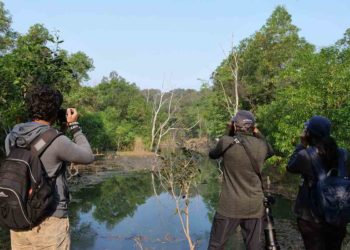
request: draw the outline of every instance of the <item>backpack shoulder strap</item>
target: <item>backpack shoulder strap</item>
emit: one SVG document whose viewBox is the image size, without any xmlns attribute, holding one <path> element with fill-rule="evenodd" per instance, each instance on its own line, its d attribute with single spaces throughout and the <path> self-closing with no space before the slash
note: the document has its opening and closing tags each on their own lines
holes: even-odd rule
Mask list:
<svg viewBox="0 0 350 250">
<path fill-rule="evenodd" d="M 241 144 L 246 152 L 247 155 L 255 172 L 258 176 L 260 180 L 262 189 L 264 192 L 264 187 L 262 177 L 260 170 L 260 169 L 257 162 L 253 156 L 252 152 L 251 151 L 248 147 L 243 139 L 239 141 L 241 141 Z"/>
<path fill-rule="evenodd" d="M 313 171 L 314 174 L 317 180 L 322 180 L 326 178 L 327 174 L 319 156 L 315 147 L 308 147 L 306 150 L 307 154 L 309 155 Z"/>
<path fill-rule="evenodd" d="M 44 152 L 51 144 L 55 139 L 64 134 L 53 128 L 50 128 L 37 137 L 31 144 L 31 152 L 39 157 L 44 153 Z"/>
<path fill-rule="evenodd" d="M 348 155 L 348 154 L 347 150 L 343 149 L 344 148 L 339 148 L 338 151 L 338 175 L 341 177 L 348 177 L 348 175 L 347 171 L 346 166 Z"/>
<path fill-rule="evenodd" d="M 227 151 L 229 149 L 234 145 L 240 143 L 240 141 L 235 135 L 233 138 L 233 141 L 224 149 L 220 155 L 220 157 L 224 155 Z"/>
</svg>

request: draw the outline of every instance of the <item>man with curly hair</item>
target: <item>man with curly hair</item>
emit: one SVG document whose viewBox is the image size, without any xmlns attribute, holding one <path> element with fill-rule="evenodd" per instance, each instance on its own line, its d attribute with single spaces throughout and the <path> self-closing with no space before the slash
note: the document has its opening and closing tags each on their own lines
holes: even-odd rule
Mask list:
<svg viewBox="0 0 350 250">
<path fill-rule="evenodd" d="M 79 127 L 77 110 L 73 108 L 68 108 L 66 114 L 66 119 L 68 128 L 73 136 L 73 141 L 66 136 L 58 136 L 44 152 L 40 158 L 49 177 L 55 178 L 55 189 L 53 194 L 55 203 L 55 208 L 51 215 L 35 227 L 30 230 L 20 231 L 11 230 L 11 249 L 70 249 L 70 239 L 68 213 L 69 193 L 66 175 L 66 162 L 85 164 L 93 162 L 94 157 L 89 143 Z M 25 100 L 30 119 L 30 121 L 25 123 L 17 124 L 7 136 L 5 142 L 6 153 L 9 154 L 11 147 L 20 143 L 24 143 L 28 145 L 44 132 L 51 128 L 55 122 L 63 100 L 61 93 L 49 85 L 39 85 L 33 87 L 26 95 Z"/>
</svg>

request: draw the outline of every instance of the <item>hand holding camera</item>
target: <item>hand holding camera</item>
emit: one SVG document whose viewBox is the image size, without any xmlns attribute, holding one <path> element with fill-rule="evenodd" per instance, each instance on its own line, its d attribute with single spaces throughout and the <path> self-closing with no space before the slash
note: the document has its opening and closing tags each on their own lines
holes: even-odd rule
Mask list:
<svg viewBox="0 0 350 250">
<path fill-rule="evenodd" d="M 68 108 L 66 112 L 66 119 L 69 126 L 70 123 L 77 122 L 79 117 L 77 110 L 74 108 Z"/>
<path fill-rule="evenodd" d="M 80 130 L 79 123 L 77 122 L 79 117 L 79 115 L 76 109 L 74 108 L 69 108 L 65 109 L 60 109 L 58 112 L 57 117 L 57 121 L 61 131 L 64 132 L 68 129 L 70 131 L 76 132 L 76 131 Z"/>
<path fill-rule="evenodd" d="M 77 110 L 74 108 L 69 108 L 67 109 L 60 109 L 58 112 L 57 119 L 60 124 L 65 124 L 69 125 L 69 123 L 77 122 L 77 121 L 79 117 Z"/>
</svg>

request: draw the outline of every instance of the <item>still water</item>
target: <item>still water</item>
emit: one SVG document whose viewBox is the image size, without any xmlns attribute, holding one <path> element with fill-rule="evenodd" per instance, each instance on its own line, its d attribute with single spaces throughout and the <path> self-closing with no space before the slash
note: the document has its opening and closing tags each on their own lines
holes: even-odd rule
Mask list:
<svg viewBox="0 0 350 250">
<path fill-rule="evenodd" d="M 132 249 L 188 249 L 188 244 L 182 230 L 178 215 L 176 213 L 174 201 L 168 192 L 158 189 L 156 195 L 153 188 L 150 173 L 134 173 L 122 174 L 118 172 L 109 172 L 105 180 L 98 184 L 88 185 L 73 192 L 70 207 L 70 218 L 72 238 L 72 249 L 102 249 L 119 249 L 123 250 Z M 208 242 L 212 220 L 218 198 L 219 187 L 218 174 L 211 162 L 206 162 L 202 170 L 200 183 L 191 196 L 189 209 L 191 234 L 193 240 L 196 244 L 196 249 L 206 249 Z M 292 202 L 279 197 L 273 208 L 274 216 L 277 220 L 288 221 L 294 221 L 291 212 Z M 236 232 L 230 242 L 228 249 L 243 249 L 240 233 Z M 0 237 L 0 249 L 9 249 L 8 234 L 3 232 Z"/>
</svg>

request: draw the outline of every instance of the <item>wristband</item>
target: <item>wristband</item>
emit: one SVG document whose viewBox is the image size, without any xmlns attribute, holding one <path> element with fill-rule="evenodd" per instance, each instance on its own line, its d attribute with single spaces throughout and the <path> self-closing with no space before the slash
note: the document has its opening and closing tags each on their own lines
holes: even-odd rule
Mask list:
<svg viewBox="0 0 350 250">
<path fill-rule="evenodd" d="M 68 127 L 70 128 L 68 129 L 72 130 L 81 126 L 77 125 L 72 125 Z"/>
<path fill-rule="evenodd" d="M 70 127 L 76 125 L 80 126 L 79 125 L 79 122 L 70 122 L 72 123 L 68 123 L 69 128 Z"/>
<path fill-rule="evenodd" d="M 76 126 L 73 128 L 70 127 L 69 131 L 74 135 L 76 133 L 82 130 L 81 129 L 79 126 Z"/>
</svg>

